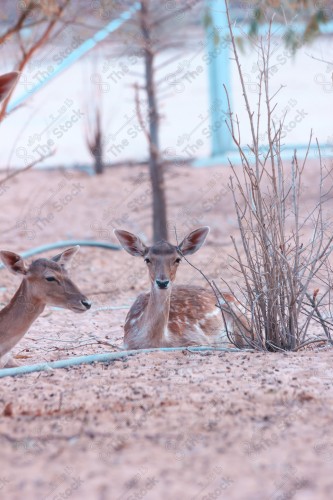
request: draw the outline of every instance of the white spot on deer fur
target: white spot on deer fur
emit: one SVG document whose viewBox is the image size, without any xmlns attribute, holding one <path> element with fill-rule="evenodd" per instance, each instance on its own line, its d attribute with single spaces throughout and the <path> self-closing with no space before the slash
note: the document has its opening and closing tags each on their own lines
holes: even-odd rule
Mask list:
<svg viewBox="0 0 333 500">
<path fill-rule="evenodd" d="M 165 326 L 164 331 L 164 336 L 165 340 L 169 340 L 169 333 L 170 333 L 168 328 L 169 327 Z"/>
<path fill-rule="evenodd" d="M 129 325 L 133 326 L 134 325 L 140 320 L 143 315 L 143 310 L 139 315 L 129 320 Z"/>
<path fill-rule="evenodd" d="M 206 313 L 205 318 L 206 319 L 210 319 L 208 318 L 214 317 L 220 314 L 220 309 L 217 308 L 212 311 L 213 312 Z"/>
</svg>

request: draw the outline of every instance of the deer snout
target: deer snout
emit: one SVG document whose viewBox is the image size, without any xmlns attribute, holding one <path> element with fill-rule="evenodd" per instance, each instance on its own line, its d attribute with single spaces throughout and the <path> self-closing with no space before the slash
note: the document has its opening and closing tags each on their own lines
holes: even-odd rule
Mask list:
<svg viewBox="0 0 333 500">
<path fill-rule="evenodd" d="M 87 299 L 83 299 L 82 301 L 81 299 L 81 303 L 88 311 L 91 307 L 92 303 Z"/>
<path fill-rule="evenodd" d="M 168 280 L 162 280 L 156 279 L 156 281 L 155 281 L 157 286 L 159 287 L 157 288 L 163 289 L 167 289 L 169 287 L 170 281 Z"/>
</svg>

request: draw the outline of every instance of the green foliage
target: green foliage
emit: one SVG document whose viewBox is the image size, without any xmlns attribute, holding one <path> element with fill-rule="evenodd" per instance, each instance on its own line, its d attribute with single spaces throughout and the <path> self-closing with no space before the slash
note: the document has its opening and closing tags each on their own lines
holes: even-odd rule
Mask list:
<svg viewBox="0 0 333 500">
<path fill-rule="evenodd" d="M 318 7 L 310 1 L 300 2 L 296 4 L 291 1 L 287 2 L 283 11 L 283 17 L 281 17 L 281 6 L 274 7 L 268 0 L 254 7 L 250 22 L 249 34 L 252 38 L 258 36 L 260 25 L 274 16 L 274 21 L 282 23 L 286 21 L 290 23 L 285 33 L 284 38 L 287 47 L 294 51 L 304 44 L 312 42 L 321 32 L 321 26 L 330 20 L 324 9 Z M 302 20 L 304 23 L 304 31 L 300 33 L 293 29 L 293 22 L 294 18 L 299 24 Z"/>
<path fill-rule="evenodd" d="M 249 38 L 258 38 L 260 26 L 274 17 L 274 21 L 282 24 L 287 22 L 283 39 L 287 48 L 294 52 L 300 47 L 305 44 L 310 43 L 321 33 L 321 26 L 327 23 L 330 19 L 324 9 L 318 6 L 309 0 L 304 0 L 296 1 L 290 0 L 284 3 L 283 10 L 281 7 L 280 2 L 276 2 L 276 7 L 271 0 L 259 0 L 253 9 L 249 19 L 249 28 L 248 32 Z M 211 27 L 213 23 L 212 16 L 209 8 L 205 8 L 203 22 L 205 29 Z M 294 19 L 298 23 L 304 22 L 304 29 L 301 33 L 293 28 L 293 23 Z M 244 42 L 241 37 L 237 37 L 236 43 L 240 50 L 244 53 Z M 220 35 L 217 29 L 214 29 L 214 42 L 217 46 L 220 42 Z"/>
<path fill-rule="evenodd" d="M 320 34 L 320 25 L 328 22 L 328 18 L 325 13 L 321 8 L 320 10 L 313 14 L 308 22 L 305 30 L 303 36 L 304 42 L 308 43 L 312 41 L 314 38 Z"/>
<path fill-rule="evenodd" d="M 203 24 L 205 28 L 206 29 L 212 25 L 212 17 L 209 9 L 207 8 L 206 7 L 203 20 Z"/>
<path fill-rule="evenodd" d="M 245 48 L 244 37 L 235 37 L 235 42 L 238 49 L 239 49 L 242 54 L 245 54 Z"/>
<path fill-rule="evenodd" d="M 264 10 L 260 7 L 256 7 L 254 10 L 252 18 L 250 21 L 250 25 L 249 34 L 252 37 L 257 36 L 260 24 L 264 22 L 265 20 L 264 14 Z"/>
<path fill-rule="evenodd" d="M 298 48 L 300 48 L 303 43 L 303 35 L 301 36 L 292 29 L 287 29 L 285 33 L 284 34 L 283 39 L 287 48 L 289 48 L 294 54 Z"/>
</svg>

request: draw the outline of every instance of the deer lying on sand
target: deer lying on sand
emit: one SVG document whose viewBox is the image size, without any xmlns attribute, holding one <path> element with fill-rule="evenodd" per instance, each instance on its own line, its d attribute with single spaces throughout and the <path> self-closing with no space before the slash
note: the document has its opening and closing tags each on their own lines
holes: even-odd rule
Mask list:
<svg viewBox="0 0 333 500">
<path fill-rule="evenodd" d="M 147 265 L 151 284 L 150 292 L 139 295 L 127 315 L 124 328 L 124 343 L 127 349 L 136 349 L 158 347 L 171 347 L 197 345 L 221 345 L 229 342 L 227 332 L 233 336 L 239 346 L 244 345 L 244 337 L 251 338 L 250 328 L 242 307 L 231 293 L 223 293 L 220 301 L 220 307 L 217 307 L 217 300 L 213 292 L 202 287 L 190 285 L 180 286 L 174 286 L 177 269 L 183 257 L 197 252 L 204 243 L 209 231 L 209 227 L 202 227 L 190 233 L 179 246 L 175 246 L 165 241 L 161 241 L 149 247 L 144 244 L 138 236 L 123 230 L 113 230 L 123 248 L 133 256 L 141 256 Z M 219 308 L 223 309 L 224 320 Z M 223 307 L 223 303 L 227 303 L 229 307 Z"/>
<path fill-rule="evenodd" d="M 91 304 L 74 283 L 69 278 L 66 269 L 80 247 L 76 246 L 68 249 L 50 259 L 40 258 L 34 261 L 27 267 L 23 259 L 15 253 L 7 251 L 0 251 L 0 257 L 3 263 L 12 273 L 23 276 L 21 284 L 9 304 L 0 311 L 0 367 L 18 366 L 12 358 L 9 352 L 21 339 L 33 323 L 43 311 L 46 305 L 51 305 L 68 309 L 78 313 L 84 312 L 91 308 Z"/>
</svg>

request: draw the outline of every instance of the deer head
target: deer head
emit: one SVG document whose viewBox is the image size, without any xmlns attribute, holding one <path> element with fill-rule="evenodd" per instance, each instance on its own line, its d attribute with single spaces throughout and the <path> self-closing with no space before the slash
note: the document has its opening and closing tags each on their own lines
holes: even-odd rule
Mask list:
<svg viewBox="0 0 333 500">
<path fill-rule="evenodd" d="M 178 247 L 165 241 L 161 241 L 149 247 L 144 244 L 138 236 L 126 231 L 115 229 L 114 233 L 121 245 L 130 255 L 143 257 L 148 269 L 151 283 L 156 289 L 166 290 L 171 286 L 175 279 L 177 270 L 183 256 L 193 254 L 199 250 L 204 243 L 209 231 L 209 227 L 205 226 L 195 230 L 185 237 Z"/>
<path fill-rule="evenodd" d="M 8 251 L 0 251 L 0 257 L 4 265 L 14 274 L 23 276 L 25 287 L 29 296 L 34 302 L 38 303 L 51 305 L 68 309 L 77 313 L 84 312 L 90 308 L 91 304 L 69 277 L 67 270 L 73 257 L 78 251 L 80 247 L 76 246 L 68 249 L 50 259 L 42 258 L 35 260 L 28 267 L 21 255 Z"/>
</svg>

